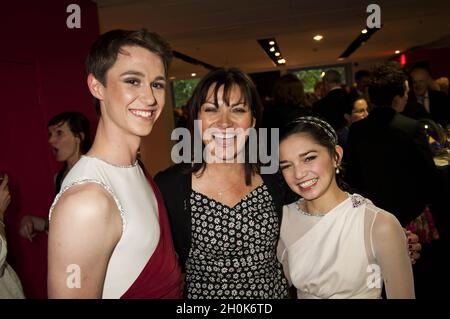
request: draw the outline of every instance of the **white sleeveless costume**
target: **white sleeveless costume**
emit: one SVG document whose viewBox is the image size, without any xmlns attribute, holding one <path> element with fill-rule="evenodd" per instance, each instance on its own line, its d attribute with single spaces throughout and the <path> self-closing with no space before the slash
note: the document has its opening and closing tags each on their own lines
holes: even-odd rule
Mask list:
<svg viewBox="0 0 450 319">
<path fill-rule="evenodd" d="M 298 298 L 310 299 L 319 298 L 380 298 L 383 279 L 378 271 L 378 281 L 372 280 L 377 266 L 373 266 L 370 255 L 374 256 L 371 240 L 371 233 L 376 214 L 381 211 L 368 200 L 357 194 L 353 194 L 325 215 L 321 217 L 303 215 L 298 211 L 297 202 L 284 206 L 280 238 L 285 248 L 281 258 L 284 264 L 288 264 L 290 278 L 297 291 Z M 370 216 L 369 227 L 365 221 L 365 216 Z"/>
<path fill-rule="evenodd" d="M 130 287 L 138 277 L 152 255 L 159 241 L 160 234 L 158 212 L 158 206 L 155 196 L 143 171 L 137 163 L 129 166 L 116 166 L 94 157 L 82 156 L 66 176 L 62 184 L 61 191 L 56 197 L 50 211 L 50 217 L 53 209 L 62 194 L 73 186 L 88 183 L 95 183 L 101 186 L 112 196 L 116 203 L 122 219 L 123 227 L 122 235 L 113 252 L 108 264 L 103 290 L 102 298 L 120 298 Z"/>
</svg>

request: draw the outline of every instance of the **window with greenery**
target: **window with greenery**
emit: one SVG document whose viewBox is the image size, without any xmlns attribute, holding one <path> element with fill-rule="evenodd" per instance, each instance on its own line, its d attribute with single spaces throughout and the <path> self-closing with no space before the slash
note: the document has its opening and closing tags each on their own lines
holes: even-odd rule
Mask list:
<svg viewBox="0 0 450 319">
<path fill-rule="evenodd" d="M 194 90 L 200 79 L 196 78 L 198 79 L 175 80 L 173 82 L 173 88 L 174 102 L 175 100 L 174 107 L 176 108 L 180 108 L 184 106 L 187 102 L 191 96 Z"/>
<path fill-rule="evenodd" d="M 342 84 L 346 84 L 346 65 L 335 65 L 337 66 L 324 67 L 312 68 L 294 71 L 293 73 L 303 82 L 305 92 L 310 93 L 314 92 L 314 88 L 317 82 L 321 81 L 324 72 L 331 69 L 335 69 L 337 71 L 341 74 Z"/>
</svg>

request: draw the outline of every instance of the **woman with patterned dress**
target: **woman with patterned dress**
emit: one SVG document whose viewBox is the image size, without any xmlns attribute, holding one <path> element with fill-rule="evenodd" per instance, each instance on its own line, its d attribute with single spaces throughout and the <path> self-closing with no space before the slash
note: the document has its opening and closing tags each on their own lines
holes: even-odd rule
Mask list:
<svg viewBox="0 0 450 319">
<path fill-rule="evenodd" d="M 248 160 L 249 148 L 248 129 L 258 127 L 260 108 L 260 102 L 254 85 L 247 75 L 236 69 L 218 69 L 205 76 L 197 86 L 189 102 L 191 136 L 201 133 L 203 154 L 207 153 L 209 157 L 202 161 L 192 156 L 192 163 L 175 165 L 156 175 L 155 179 L 163 195 L 171 223 L 175 247 L 185 273 L 185 298 L 288 298 L 288 287 L 281 265 L 277 260 L 276 249 L 279 233 L 283 196 L 278 175 L 261 174 L 257 163 L 252 163 Z"/>
<path fill-rule="evenodd" d="M 405 244 L 405 234 L 397 219 L 391 214 L 373 205 L 371 201 L 357 194 L 348 194 L 339 187 L 336 178 L 343 153 L 342 149 L 337 143 L 337 135 L 329 124 L 315 117 L 301 117 L 291 124 L 280 143 L 280 168 L 289 187 L 303 198 L 283 208 L 283 219 L 280 232 L 279 252 L 288 278 L 297 289 L 298 298 L 380 298 L 383 281 L 385 286 L 387 298 L 415 298 L 412 271 L 407 248 Z"/>
</svg>

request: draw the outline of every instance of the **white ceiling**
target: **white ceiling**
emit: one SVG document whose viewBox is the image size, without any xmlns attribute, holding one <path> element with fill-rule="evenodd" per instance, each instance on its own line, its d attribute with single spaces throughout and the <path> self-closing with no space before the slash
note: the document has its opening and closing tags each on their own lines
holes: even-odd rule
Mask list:
<svg viewBox="0 0 450 319">
<path fill-rule="evenodd" d="M 194 58 L 216 66 L 236 66 L 248 72 L 265 71 L 276 68 L 258 44 L 257 39 L 272 37 L 277 39 L 282 55 L 287 61 L 285 68 L 292 68 L 337 63 L 337 58 L 356 37 L 365 26 L 367 17 L 366 6 L 375 1 L 341 0 L 279 0 L 275 1 L 261 0 L 97 0 L 101 33 L 117 28 L 135 29 L 143 27 L 159 33 L 169 40 L 173 49 Z M 347 61 L 361 61 L 393 55 L 394 49 L 405 50 L 445 38 L 450 34 L 450 1 L 434 0 L 397 0 L 385 1 L 380 0 L 376 2 L 381 8 L 381 21 L 383 28 L 372 36 L 368 43 L 357 50 Z M 174 58 L 170 74 L 178 78 L 187 78 L 192 71 L 200 75 L 208 71 L 202 67 L 189 64 Z M 324 39 L 320 43 L 311 39 L 317 33 L 324 35 Z"/>
</svg>

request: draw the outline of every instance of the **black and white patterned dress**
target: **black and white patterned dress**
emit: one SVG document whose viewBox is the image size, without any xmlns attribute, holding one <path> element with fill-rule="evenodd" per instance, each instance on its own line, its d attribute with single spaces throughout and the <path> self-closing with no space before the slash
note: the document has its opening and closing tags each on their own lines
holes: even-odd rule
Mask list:
<svg viewBox="0 0 450 319">
<path fill-rule="evenodd" d="M 279 236 L 279 219 L 272 198 L 267 189 L 266 185 L 262 184 L 244 197 L 232 208 L 193 190 L 190 197 L 192 225 L 192 241 L 189 256 L 186 262 L 186 282 L 187 298 L 255 298 L 263 299 L 288 297 L 288 285 L 283 273 L 282 267 L 276 256 L 276 247 Z"/>
</svg>

